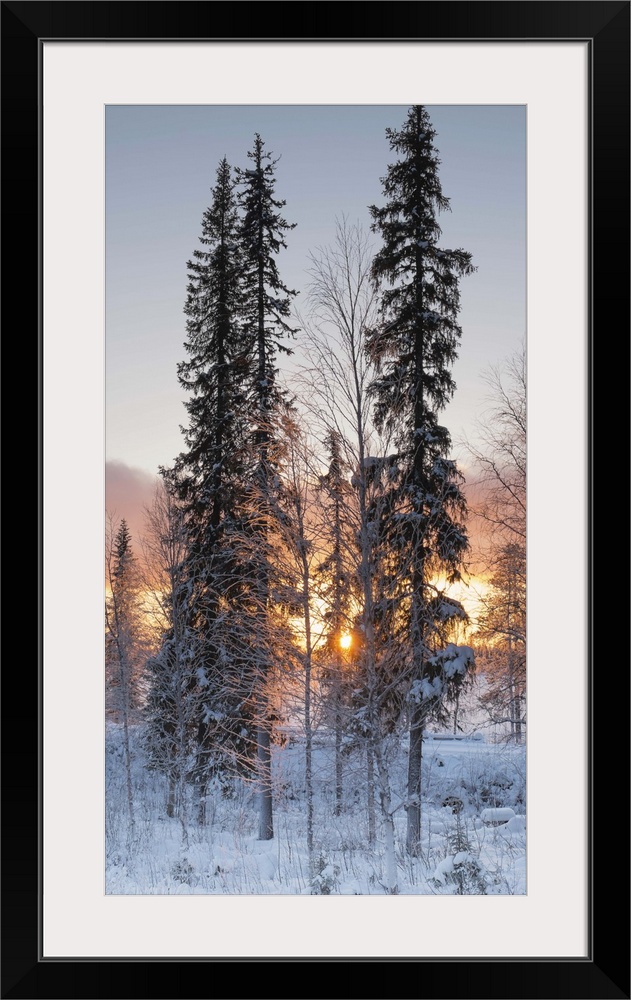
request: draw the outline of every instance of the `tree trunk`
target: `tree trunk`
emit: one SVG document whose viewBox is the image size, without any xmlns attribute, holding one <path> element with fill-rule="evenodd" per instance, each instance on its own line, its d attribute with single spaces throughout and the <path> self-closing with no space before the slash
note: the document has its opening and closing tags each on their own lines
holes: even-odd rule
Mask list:
<svg viewBox="0 0 631 1000">
<path fill-rule="evenodd" d="M 119 670 L 121 699 L 121 711 L 123 723 L 123 736 L 128 814 L 129 820 L 129 839 L 132 838 L 135 826 L 131 756 L 130 736 L 129 731 L 130 697 L 129 687 L 130 683 L 130 673 L 126 659 L 126 653 L 122 645 L 119 641 L 119 658 L 120 666 Z"/>
<path fill-rule="evenodd" d="M 522 732 L 521 709 L 521 695 L 516 692 L 513 702 L 513 712 L 515 720 L 515 741 L 519 746 L 522 742 Z"/>
<path fill-rule="evenodd" d="M 336 682 L 339 686 L 336 695 L 335 727 L 335 815 L 339 816 L 342 810 L 343 790 L 343 773 L 342 750 L 342 719 L 340 705 L 339 682 L 339 673 Z"/>
<path fill-rule="evenodd" d="M 133 798 L 133 789 L 131 765 L 131 756 L 128 715 L 127 696 L 125 691 L 123 697 L 124 701 L 123 708 L 123 724 L 124 740 L 125 760 L 126 778 L 127 798 L 130 832 L 130 837 L 133 833 L 135 826 L 135 820 Z"/>
<path fill-rule="evenodd" d="M 263 723 L 259 723 L 257 730 L 257 756 L 259 787 L 259 840 L 270 840 L 274 838 L 273 823 L 273 809 L 271 779 L 271 760 L 270 733 Z"/>
<path fill-rule="evenodd" d="M 308 603 L 305 603 L 305 626 L 307 649 L 305 668 L 305 776 L 307 803 L 307 845 L 309 864 L 310 878 L 314 876 L 313 865 L 313 838 L 314 824 L 312 754 L 311 690 L 311 642 L 310 619 Z"/>
<path fill-rule="evenodd" d="M 180 781 L 180 808 L 179 815 L 181 827 L 182 845 L 182 849 L 188 849 L 189 845 L 188 822 L 188 804 L 187 791 L 183 781 Z"/>
<path fill-rule="evenodd" d="M 408 761 L 407 806 L 407 819 L 406 850 L 409 855 L 415 857 L 419 856 L 421 845 L 421 806 L 420 802 L 421 788 L 422 744 L 423 727 L 422 713 L 419 705 L 413 711 L 410 724 L 410 741 Z"/>
<path fill-rule="evenodd" d="M 453 730 L 454 736 L 457 735 L 458 729 L 458 721 L 459 699 L 459 694 L 457 694 L 455 700 L 454 709 L 454 713 Z"/>
<path fill-rule="evenodd" d="M 398 894 L 396 857 L 395 852 L 395 840 L 390 787 L 386 766 L 383 758 L 380 733 L 373 730 L 373 752 L 377 770 L 381 816 L 384 830 L 385 850 L 385 867 L 386 887 L 389 894 L 394 895 Z"/>
<path fill-rule="evenodd" d="M 385 845 L 386 873 L 386 881 L 389 895 L 398 895 L 396 859 L 395 854 L 394 825 L 391 813 L 391 804 L 389 798 L 382 796 L 382 812 L 384 825 Z"/>
<path fill-rule="evenodd" d="M 511 742 L 516 742 L 515 702 L 515 690 L 511 674 L 508 687 L 509 693 L 509 704 L 508 706 L 509 710 L 508 714 L 509 718 Z"/>
<path fill-rule="evenodd" d="M 207 797 L 208 783 L 205 777 L 198 785 L 197 819 L 198 826 L 205 826 L 207 819 L 206 801 Z"/>
<path fill-rule="evenodd" d="M 173 818 L 175 814 L 175 801 L 176 783 L 174 774 L 170 772 L 168 780 L 168 795 L 166 811 L 167 817 Z"/>
<path fill-rule="evenodd" d="M 309 731 L 306 738 L 306 785 L 307 807 L 307 846 L 309 861 L 309 867 L 311 875 L 313 875 L 313 852 L 314 840 L 313 836 L 314 830 L 313 786 L 312 769 L 312 737 Z"/>
<path fill-rule="evenodd" d="M 367 761 L 367 801 L 368 823 L 368 839 L 370 848 L 374 848 L 376 843 L 376 826 L 375 803 L 375 786 L 374 763 L 374 756 L 372 747 L 369 742 L 366 749 Z"/>
<path fill-rule="evenodd" d="M 424 717 L 422 704 L 414 704 L 410 715 L 407 793 L 407 818 L 406 849 L 409 856 L 416 857 L 420 855 L 421 828 L 421 784 L 422 744 Z M 413 667 L 413 680 L 418 683 L 422 680 L 424 671 L 424 630 L 423 626 L 424 596 L 423 564 L 420 558 L 415 571 L 412 601 L 412 626 L 411 631 Z M 419 691 L 417 697 L 421 696 Z"/>
</svg>

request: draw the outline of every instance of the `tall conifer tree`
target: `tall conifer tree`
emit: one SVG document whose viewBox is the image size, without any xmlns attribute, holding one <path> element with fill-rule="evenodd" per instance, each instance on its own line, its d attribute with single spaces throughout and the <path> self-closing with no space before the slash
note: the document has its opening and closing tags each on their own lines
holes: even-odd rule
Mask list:
<svg viewBox="0 0 631 1000">
<path fill-rule="evenodd" d="M 451 250 L 439 248 L 438 213 L 449 208 L 438 177 L 439 160 L 434 145 L 435 132 L 426 109 L 418 104 L 410 109 L 401 130 L 386 129 L 391 149 L 397 156 L 382 180 L 385 205 L 371 207 L 373 230 L 383 239 L 371 272 L 381 294 L 381 322 L 368 339 L 368 351 L 379 372 L 372 387 L 376 402 L 375 415 L 378 426 L 392 432 L 398 453 L 391 474 L 392 498 L 384 528 L 408 585 L 397 614 L 407 616 L 411 661 L 410 740 L 407 800 L 407 850 L 417 855 L 420 848 L 420 792 L 423 727 L 433 707 L 444 693 L 444 671 L 431 646 L 435 620 L 445 613 L 431 580 L 439 572 L 456 581 L 468 545 L 463 523 L 465 504 L 455 463 L 449 459 L 450 435 L 437 418 L 456 388 L 450 370 L 456 358 L 461 332 L 457 319 L 459 308 L 459 278 L 472 272 L 471 255 L 462 249 Z"/>
<path fill-rule="evenodd" d="M 182 583 L 186 588 L 189 610 L 186 631 L 195 637 L 196 648 L 189 661 L 194 665 L 200 711 L 197 726 L 198 759 L 195 774 L 199 792 L 201 817 L 208 778 L 215 770 L 231 771 L 230 764 L 243 765 L 250 755 L 249 709 L 241 684 L 241 632 L 234 622 L 239 616 L 243 584 L 240 533 L 244 516 L 244 485 L 250 472 L 250 433 L 256 398 L 253 389 L 253 352 L 246 328 L 242 262 L 234 177 L 225 157 L 218 166 L 211 204 L 202 217 L 201 245 L 188 263 L 188 284 L 185 308 L 188 359 L 178 365 L 178 380 L 189 396 L 185 404 L 190 419 L 184 433 L 186 448 L 177 458 L 172 469 L 162 470 L 167 487 L 177 499 L 184 516 L 188 542 L 186 570 Z"/>
<path fill-rule="evenodd" d="M 239 203 L 242 209 L 241 244 L 244 289 L 246 298 L 246 330 L 254 346 L 257 415 L 254 441 L 256 469 L 251 491 L 252 561 L 255 577 L 254 599 L 255 603 L 252 631 L 252 662 L 256 675 L 257 725 L 256 735 L 260 809 L 259 816 L 259 839 L 265 840 L 273 838 L 271 767 L 271 738 L 272 716 L 267 690 L 273 660 L 270 635 L 273 565 L 271 546 L 277 461 L 280 440 L 277 428 L 283 394 L 277 383 L 276 359 L 278 352 L 292 353 L 285 342 L 294 332 L 288 322 L 294 292 L 281 281 L 276 261 L 279 250 L 286 248 L 285 233 L 293 228 L 279 213 L 286 203 L 274 197 L 276 162 L 265 149 L 265 144 L 257 132 L 252 150 L 247 153 L 252 167 L 236 170 L 240 182 Z"/>
</svg>

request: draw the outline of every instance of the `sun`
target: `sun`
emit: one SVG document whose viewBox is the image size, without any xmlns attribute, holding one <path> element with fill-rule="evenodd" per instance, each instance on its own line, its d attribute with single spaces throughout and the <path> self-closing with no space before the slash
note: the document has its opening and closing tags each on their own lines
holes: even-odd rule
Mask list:
<svg viewBox="0 0 631 1000">
<path fill-rule="evenodd" d="M 352 636 L 348 633 L 343 633 L 340 638 L 340 647 L 345 650 L 350 649 L 352 642 Z"/>
</svg>

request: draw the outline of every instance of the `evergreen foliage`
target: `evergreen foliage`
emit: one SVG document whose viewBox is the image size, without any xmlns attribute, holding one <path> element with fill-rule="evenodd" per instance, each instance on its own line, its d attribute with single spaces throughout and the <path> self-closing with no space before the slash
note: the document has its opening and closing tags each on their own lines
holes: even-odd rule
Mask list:
<svg viewBox="0 0 631 1000">
<path fill-rule="evenodd" d="M 437 619 L 442 625 L 446 608 L 430 579 L 442 572 L 451 583 L 458 579 L 468 542 L 464 525 L 465 507 L 460 474 L 450 457 L 450 434 L 437 418 L 456 390 L 451 371 L 461 334 L 457 319 L 460 302 L 458 279 L 472 272 L 471 254 L 461 249 L 451 250 L 440 247 L 439 212 L 450 208 L 438 176 L 439 159 L 434 144 L 435 132 L 425 107 L 412 106 L 401 129 L 387 129 L 390 149 L 398 155 L 382 180 L 385 205 L 371 207 L 374 229 L 383 242 L 373 261 L 372 276 L 381 293 L 380 321 L 368 338 L 367 349 L 379 372 L 372 386 L 377 426 L 392 433 L 397 450 L 388 467 L 388 501 L 383 505 L 380 531 L 383 542 L 396 556 L 396 565 L 383 598 L 384 612 L 407 621 L 411 661 L 410 750 L 408 781 L 408 852 L 417 854 L 420 837 L 420 768 L 423 725 L 442 700 L 444 668 L 434 646 Z"/>
</svg>

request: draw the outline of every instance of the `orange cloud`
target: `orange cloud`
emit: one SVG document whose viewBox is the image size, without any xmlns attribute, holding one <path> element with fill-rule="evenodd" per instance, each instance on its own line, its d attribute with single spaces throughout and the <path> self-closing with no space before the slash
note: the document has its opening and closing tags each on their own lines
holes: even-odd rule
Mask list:
<svg viewBox="0 0 631 1000">
<path fill-rule="evenodd" d="M 109 461 L 106 463 L 105 478 L 106 511 L 114 516 L 117 521 L 125 517 L 132 537 L 133 548 L 139 552 L 139 540 L 144 528 L 144 506 L 151 504 L 159 478 L 139 468 L 131 467 L 120 461 Z"/>
</svg>

